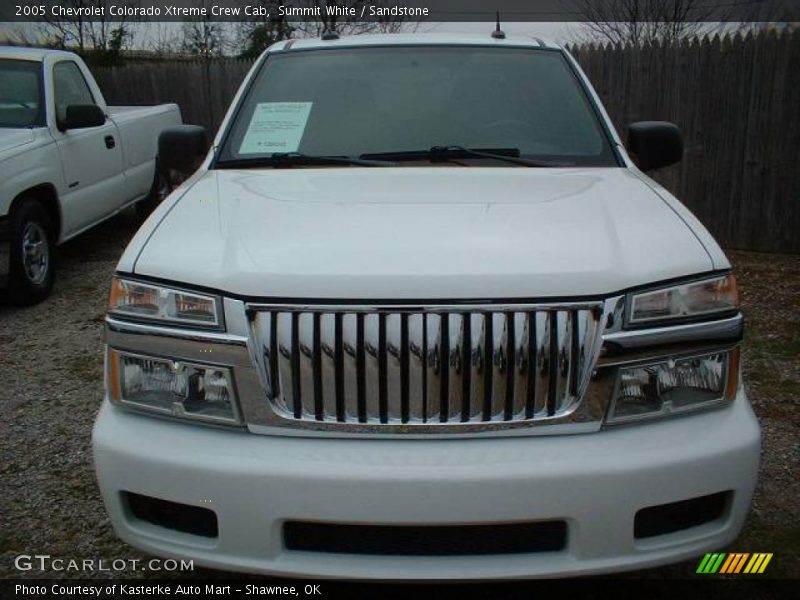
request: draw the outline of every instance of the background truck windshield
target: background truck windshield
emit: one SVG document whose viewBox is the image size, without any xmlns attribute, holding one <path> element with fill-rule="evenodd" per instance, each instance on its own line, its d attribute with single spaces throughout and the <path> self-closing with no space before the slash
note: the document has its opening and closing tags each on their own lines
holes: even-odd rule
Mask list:
<svg viewBox="0 0 800 600">
<path fill-rule="evenodd" d="M 40 72 L 41 66 L 39 62 L 2 59 L 0 63 L 0 127 L 9 128 L 21 128 L 39 125 L 43 119 L 41 108 Z"/>
<path fill-rule="evenodd" d="M 461 146 L 473 149 L 518 149 L 520 156 L 555 162 L 560 165 L 611 166 L 617 165 L 605 132 L 568 62 L 560 51 L 510 48 L 416 46 L 412 47 L 377 47 L 283 52 L 269 55 L 237 112 L 219 156 L 222 161 L 263 157 L 282 152 L 355 157 L 366 154 L 428 151 L 433 146 Z"/>
</svg>

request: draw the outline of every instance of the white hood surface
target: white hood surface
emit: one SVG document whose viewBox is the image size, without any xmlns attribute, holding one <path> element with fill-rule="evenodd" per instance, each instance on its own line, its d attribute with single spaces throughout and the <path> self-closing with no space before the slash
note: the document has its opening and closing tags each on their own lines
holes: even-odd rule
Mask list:
<svg viewBox="0 0 800 600">
<path fill-rule="evenodd" d="M 31 129 L 13 128 L 0 128 L 0 160 L 7 151 L 8 151 L 23 145 L 28 144 L 34 141 L 34 134 Z"/>
<path fill-rule="evenodd" d="M 548 169 L 530 168 L 471 168 L 449 167 L 212 170 L 199 179 L 165 216 L 137 256 L 134 273 L 215 289 L 241 296 L 292 299 L 418 300 L 427 299 L 525 299 L 604 295 L 642 284 L 713 270 L 712 260 L 691 229 L 647 184 L 625 168 Z"/>
</svg>

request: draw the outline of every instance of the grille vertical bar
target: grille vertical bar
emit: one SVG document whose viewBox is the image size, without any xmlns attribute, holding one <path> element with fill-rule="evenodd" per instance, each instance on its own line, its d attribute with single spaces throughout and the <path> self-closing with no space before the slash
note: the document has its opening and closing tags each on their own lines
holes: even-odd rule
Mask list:
<svg viewBox="0 0 800 600">
<path fill-rule="evenodd" d="M 387 391 L 387 413 L 389 421 L 398 421 L 402 419 L 402 391 L 403 385 L 402 378 L 402 320 L 400 314 L 387 314 L 385 320 L 386 365 L 387 369 L 386 381 Z"/>
<path fill-rule="evenodd" d="M 588 368 L 593 364 L 601 310 L 595 308 L 536 308 L 494 309 L 488 306 L 471 309 L 426 311 L 409 309 L 361 310 L 284 307 L 259 313 L 265 342 L 263 354 L 267 394 L 274 409 L 287 418 L 338 424 L 407 425 L 517 422 L 554 418 L 579 403 Z"/>
<path fill-rule="evenodd" d="M 298 324 L 298 337 L 299 351 L 298 355 L 299 385 L 299 392 L 302 414 L 311 418 L 316 418 L 316 388 L 314 380 L 315 371 L 314 366 L 314 313 L 304 312 L 299 315 Z"/>
<path fill-rule="evenodd" d="M 509 312 L 505 314 L 506 328 L 505 350 L 506 354 L 505 359 L 506 381 L 506 394 L 504 410 L 504 420 L 510 420 L 513 415 L 513 411 L 515 384 L 514 378 L 516 357 L 515 348 L 516 343 L 515 326 L 515 313 Z"/>
<path fill-rule="evenodd" d="M 484 348 L 482 369 L 483 379 L 483 421 L 491 420 L 493 391 L 494 353 L 493 314 L 490 312 L 483 315 L 483 344 Z"/>
<path fill-rule="evenodd" d="M 422 348 L 421 352 L 422 380 L 422 389 L 421 393 L 422 401 L 422 422 L 427 423 L 428 405 L 428 319 L 428 314 L 421 314 L 422 324 Z"/>
<path fill-rule="evenodd" d="M 409 372 L 410 355 L 409 340 L 409 315 L 403 313 L 400 317 L 401 321 L 400 344 L 400 377 L 401 419 L 403 423 L 408 423 L 410 416 L 410 393 L 409 389 L 411 384 Z"/>
<path fill-rule="evenodd" d="M 318 420 L 336 416 L 338 421 L 339 408 L 337 397 L 339 382 L 337 375 L 336 334 L 336 313 L 319 313 L 319 367 L 321 372 L 317 379 L 320 383 L 320 397 L 322 408 Z"/>
<path fill-rule="evenodd" d="M 291 316 L 291 362 L 289 366 L 291 375 L 294 415 L 298 419 L 302 417 L 302 406 L 300 376 L 301 378 L 300 364 L 299 320 L 300 314 L 294 312 Z"/>
<path fill-rule="evenodd" d="M 356 356 L 357 384 L 358 406 L 357 404 L 358 417 L 358 421 L 365 424 L 367 420 L 366 395 L 365 364 L 365 354 L 366 350 L 365 345 L 364 318 L 364 314 L 357 314 L 357 339 L 355 352 Z"/>
<path fill-rule="evenodd" d="M 528 337 L 527 330 L 529 326 L 528 315 L 523 312 L 514 312 L 514 330 L 515 336 L 512 356 L 514 361 L 513 368 L 513 380 L 512 419 L 524 419 L 526 407 L 529 380 L 528 375 Z"/>
<path fill-rule="evenodd" d="M 381 422 L 381 350 L 379 346 L 381 314 L 370 314 L 365 316 L 365 342 L 364 346 L 365 352 L 365 379 L 366 401 L 367 421 L 374 420 Z"/>
<path fill-rule="evenodd" d="M 441 406 L 441 382 L 443 369 L 441 347 L 441 325 L 442 317 L 437 314 L 430 314 L 426 316 L 427 328 L 427 365 L 426 370 L 427 374 L 426 405 L 426 421 L 438 421 L 439 413 Z"/>
<path fill-rule="evenodd" d="M 423 422 L 425 413 L 424 396 L 426 383 L 425 379 L 427 371 L 424 361 L 425 346 L 424 341 L 424 315 L 420 314 L 407 315 L 408 331 L 408 352 L 409 356 L 408 367 L 408 420 L 417 423 Z"/>
<path fill-rule="evenodd" d="M 559 352 L 558 335 L 558 311 L 551 311 L 548 316 L 548 336 L 549 350 L 547 355 L 548 367 L 548 371 L 547 375 L 548 379 L 547 412 L 548 416 L 554 415 L 556 407 L 556 395 L 558 387 Z"/>
<path fill-rule="evenodd" d="M 460 362 L 461 362 L 461 395 L 462 403 L 460 417 L 461 422 L 468 422 L 470 418 L 472 387 L 472 315 L 466 314 L 461 316 L 462 320 L 461 344 L 462 343 Z"/>
<path fill-rule="evenodd" d="M 570 314 L 571 331 L 570 348 L 571 355 L 570 364 L 570 383 L 569 394 L 576 395 L 578 391 L 580 360 L 580 329 L 579 316 L 575 311 Z"/>
<path fill-rule="evenodd" d="M 440 422 L 447 422 L 449 414 L 451 362 L 450 347 L 450 315 L 444 315 L 441 317 L 440 342 L 440 349 L 441 353 L 440 360 L 441 364 L 440 393 L 440 403 L 439 418 Z"/>
<path fill-rule="evenodd" d="M 379 417 L 382 424 L 388 422 L 388 403 L 387 378 L 388 374 L 387 359 L 386 334 L 386 314 L 378 314 L 379 327 L 377 352 L 378 360 L 378 384 L 379 406 Z"/>
<path fill-rule="evenodd" d="M 525 418 L 529 419 L 533 418 L 536 405 L 536 392 L 537 352 L 537 316 L 535 312 L 529 312 L 526 314 L 527 324 L 527 352 L 528 356 L 527 367 L 527 386 L 526 397 Z"/>
<path fill-rule="evenodd" d="M 279 382 L 280 382 L 278 363 L 278 313 L 271 313 L 269 316 L 269 356 L 265 357 L 269 368 L 267 372 L 268 382 L 268 387 L 267 392 L 270 397 L 279 397 L 281 393 Z"/>
<path fill-rule="evenodd" d="M 323 398 L 322 375 L 321 319 L 321 314 L 317 312 L 313 314 L 313 327 L 312 331 L 313 347 L 313 356 L 312 360 L 314 399 L 314 412 L 316 420 L 323 420 Z"/>
<path fill-rule="evenodd" d="M 345 359 L 343 323 L 343 315 L 340 313 L 336 313 L 334 319 L 334 358 L 336 415 L 337 421 L 342 422 L 346 421 L 345 402 Z"/>
</svg>

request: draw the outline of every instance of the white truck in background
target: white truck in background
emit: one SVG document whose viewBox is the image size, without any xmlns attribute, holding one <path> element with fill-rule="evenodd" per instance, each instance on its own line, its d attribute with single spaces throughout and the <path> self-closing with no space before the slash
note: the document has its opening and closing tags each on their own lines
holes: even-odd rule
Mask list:
<svg viewBox="0 0 800 600">
<path fill-rule="evenodd" d="M 86 64 L 74 53 L 45 49 L 0 47 L 0 288 L 6 287 L 11 301 L 18 304 L 32 304 L 46 297 L 53 285 L 55 269 L 54 250 L 56 246 L 136 203 L 155 202 L 168 190 L 168 180 L 157 167 L 156 153 L 159 134 L 163 129 L 182 123 L 178 105 L 166 104 L 149 107 L 108 106 Z"/>
</svg>

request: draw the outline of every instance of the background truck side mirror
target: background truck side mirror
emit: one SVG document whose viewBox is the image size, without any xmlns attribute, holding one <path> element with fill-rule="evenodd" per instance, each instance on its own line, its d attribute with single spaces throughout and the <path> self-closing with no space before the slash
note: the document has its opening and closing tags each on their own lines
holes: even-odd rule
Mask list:
<svg viewBox="0 0 800 600">
<path fill-rule="evenodd" d="M 68 105 L 65 110 L 65 118 L 58 128 L 64 131 L 74 129 L 81 129 L 102 126 L 106 121 L 106 117 L 103 111 L 99 106 L 92 104 L 84 105 Z"/>
<path fill-rule="evenodd" d="M 161 133 L 158 140 L 158 155 L 159 167 L 164 170 L 173 170 L 187 174 L 192 172 L 196 169 L 198 160 L 204 157 L 208 149 L 208 142 L 205 128 L 197 125 L 182 125 L 164 129 Z"/>
<path fill-rule="evenodd" d="M 671 123 L 662 121 L 644 121 L 630 124 L 628 128 L 627 145 L 627 150 L 638 167 L 643 171 L 648 171 L 679 162 L 683 155 L 683 137 L 680 128 Z"/>
</svg>

